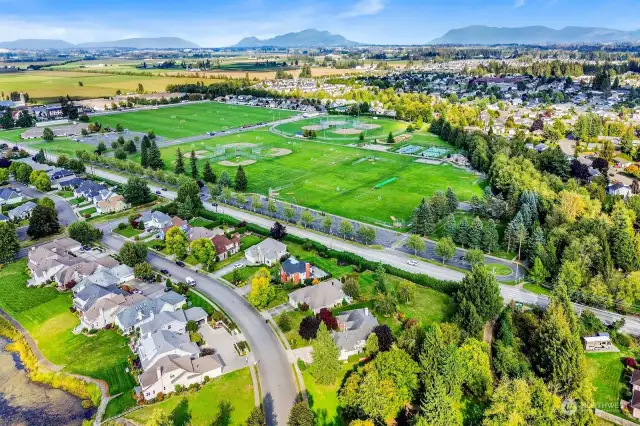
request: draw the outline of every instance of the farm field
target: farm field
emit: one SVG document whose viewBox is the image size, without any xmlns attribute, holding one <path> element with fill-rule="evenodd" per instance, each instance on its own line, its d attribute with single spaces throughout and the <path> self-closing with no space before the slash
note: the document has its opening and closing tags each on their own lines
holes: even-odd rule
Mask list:
<svg viewBox="0 0 640 426">
<path fill-rule="evenodd" d="M 146 132 L 152 129 L 160 136 L 171 139 L 203 134 L 210 131 L 218 131 L 250 124 L 269 121 L 280 118 L 284 119 L 299 114 L 295 111 L 279 110 L 273 110 L 264 108 L 230 105 L 213 102 L 200 103 L 181 105 L 159 109 L 127 112 L 96 117 L 94 120 L 113 128 L 119 123 L 128 130 Z"/>
<path fill-rule="evenodd" d="M 360 117 L 359 121 L 361 128 L 354 126 L 355 117 L 345 116 L 328 116 L 328 118 L 324 117 L 319 117 L 282 124 L 276 127 L 276 130 L 291 136 L 298 134 L 302 134 L 304 130 L 315 130 L 317 134 L 317 140 L 333 141 L 345 143 L 357 143 L 359 138 L 360 133 L 364 133 L 366 140 L 379 139 L 386 139 L 390 132 L 396 135 L 403 134 L 409 124 L 404 122 L 390 119 L 366 117 Z M 331 126 L 325 129 L 321 129 L 327 126 L 326 121 Z"/>
<path fill-rule="evenodd" d="M 169 84 L 195 83 L 202 79 L 182 77 L 168 77 L 137 75 L 120 75 L 69 71 L 31 71 L 23 73 L 12 73 L 0 75 L 0 91 L 7 93 L 12 91 L 27 92 L 31 99 L 42 101 L 55 101 L 61 96 L 68 95 L 75 98 L 109 97 L 115 95 L 116 91 L 128 92 L 135 91 L 139 83 L 143 85 L 145 90 L 151 92 L 163 92 Z"/>
<path fill-rule="evenodd" d="M 79 319 L 68 310 L 72 303 L 71 293 L 61 293 L 53 288 L 27 288 L 26 260 L 21 260 L 5 266 L 0 274 L 0 308 L 12 316 L 26 328 L 37 343 L 39 348 L 48 360 L 63 367 L 63 371 L 89 376 L 106 381 L 109 385 L 111 394 L 129 391 L 135 384 L 132 376 L 124 371 L 128 367 L 127 358 L 132 353 L 127 344 L 127 339 L 118 335 L 114 330 L 104 330 L 91 337 L 73 334 L 72 330 L 79 324 Z"/>
<path fill-rule="evenodd" d="M 198 163 L 201 171 L 205 161 L 211 161 L 217 175 L 225 171 L 234 177 L 236 168 L 221 165 L 211 159 L 222 146 L 234 144 L 262 144 L 266 147 L 263 158 L 244 167 L 248 178 L 248 191 L 267 195 L 269 188 L 279 188 L 279 198 L 312 208 L 363 221 L 386 224 L 391 222 L 390 216 L 406 221 L 422 198 L 451 187 L 461 201 L 469 200 L 473 195 L 481 196 L 484 182 L 472 174 L 449 165 L 433 165 L 416 163 L 412 157 L 371 151 L 355 148 L 282 138 L 265 129 L 162 148 L 161 152 L 167 169 L 172 171 L 177 147 L 181 148 L 183 154 L 195 150 L 199 158 Z M 291 154 L 274 157 L 268 155 L 274 148 L 290 150 Z M 396 176 L 394 181 L 375 190 L 374 185 Z M 240 160 L 246 160 L 244 152 L 239 152 Z M 235 160 L 235 152 L 230 152 L 231 159 Z M 133 156 L 132 161 L 139 161 L 139 156 Z"/>
<path fill-rule="evenodd" d="M 141 425 L 146 423 L 154 410 L 161 410 L 170 415 L 175 425 L 181 425 L 206 426 L 214 424 L 225 425 L 237 425 L 244 424 L 254 406 L 254 395 L 250 372 L 248 368 L 244 368 L 213 379 L 197 392 L 188 392 L 184 396 L 176 395 L 166 400 L 143 408 L 126 415 L 125 417 Z M 226 409 L 230 409 L 229 418 L 219 414 Z M 218 416 L 226 421 L 216 420 Z"/>
</svg>

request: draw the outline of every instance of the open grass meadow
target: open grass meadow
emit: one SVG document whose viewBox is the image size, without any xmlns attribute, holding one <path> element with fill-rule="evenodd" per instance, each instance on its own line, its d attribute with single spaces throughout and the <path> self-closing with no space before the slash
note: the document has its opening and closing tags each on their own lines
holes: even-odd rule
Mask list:
<svg viewBox="0 0 640 426">
<path fill-rule="evenodd" d="M 231 105 L 213 102 L 201 102 L 147 110 L 126 112 L 95 117 L 94 120 L 115 129 L 117 123 L 130 130 L 145 132 L 153 130 L 159 135 L 165 138 L 171 139 L 204 134 L 211 131 L 219 131 L 253 124 L 287 118 L 299 114 L 295 111 L 279 110 L 273 110 L 265 108 Z"/>
<path fill-rule="evenodd" d="M 95 151 L 96 147 L 92 145 L 84 143 L 72 141 L 72 140 L 64 138 L 57 138 L 50 142 L 42 141 L 37 141 L 33 142 L 29 141 L 22 142 L 32 149 L 43 150 L 47 153 L 51 153 L 55 155 L 65 155 L 71 158 L 76 158 L 75 152 L 82 150 L 92 154 Z"/>
<path fill-rule="evenodd" d="M 254 392 L 249 368 L 244 368 L 229 373 L 214 379 L 207 383 L 199 392 L 174 396 L 166 400 L 143 408 L 126 415 L 125 417 L 141 425 L 146 423 L 154 410 L 162 410 L 170 416 L 174 425 L 185 425 L 189 424 L 194 426 L 225 425 L 237 425 L 244 424 L 254 406 Z M 230 411 L 229 416 L 224 415 Z"/>
<path fill-rule="evenodd" d="M 89 376 L 106 381 L 109 385 L 111 395 L 130 390 L 135 386 L 134 379 L 124 370 L 128 367 L 127 357 L 132 355 L 125 338 L 110 330 L 101 331 L 93 336 L 75 335 L 71 332 L 79 323 L 77 316 L 69 311 L 72 301 L 71 293 L 61 293 L 53 288 L 27 288 L 26 260 L 21 260 L 5 266 L 0 273 L 0 308 L 16 319 L 28 330 L 37 343 L 39 348 L 48 360 L 63 367 L 63 371 Z"/>
<path fill-rule="evenodd" d="M 328 120 L 338 122 L 346 122 L 346 124 L 335 127 L 333 126 L 325 130 L 316 130 L 318 140 L 324 140 L 347 143 L 357 143 L 359 138 L 360 133 L 364 133 L 365 139 L 369 140 L 376 139 L 382 139 L 386 140 L 390 132 L 396 135 L 403 134 L 409 123 L 386 118 L 359 117 L 341 116 L 318 117 L 277 125 L 276 130 L 291 136 L 298 134 L 302 134 L 306 127 L 313 126 L 318 126 Z M 375 127 L 370 129 L 354 129 L 353 121 L 358 119 L 360 123 L 365 125 Z"/>
<path fill-rule="evenodd" d="M 609 352 L 607 353 L 586 353 L 588 375 L 594 388 L 594 397 L 595 407 L 604 411 L 617 415 L 621 415 L 620 410 L 620 399 L 630 393 L 628 379 L 624 372 L 624 367 L 622 359 L 627 356 L 634 356 L 627 352 Z"/>
<path fill-rule="evenodd" d="M 201 171 L 206 161 L 211 161 L 217 175 L 225 171 L 234 177 L 236 168 L 218 165 L 216 154 L 224 151 L 224 145 L 239 144 L 263 144 L 268 147 L 260 160 L 244 167 L 248 180 L 248 191 L 267 195 L 270 188 L 278 190 L 278 198 L 311 208 L 371 223 L 390 224 L 392 216 L 401 221 L 407 221 L 422 198 L 451 187 L 461 201 L 469 200 L 473 195 L 481 196 L 484 182 L 473 174 L 449 165 L 433 165 L 416 163 L 412 157 L 371 151 L 358 148 L 285 138 L 275 135 L 266 130 L 260 130 L 167 147 L 160 149 L 167 169 L 172 171 L 178 146 L 185 153 L 194 150 L 200 158 L 198 162 Z M 290 150 L 291 154 L 274 157 L 268 156 L 269 150 L 274 148 Z M 394 181 L 375 190 L 377 184 L 394 177 Z M 235 149 L 227 146 L 228 153 L 234 161 Z M 240 161 L 247 160 L 243 153 L 238 153 Z M 140 161 L 136 155 L 132 160 Z"/>
<path fill-rule="evenodd" d="M 74 98 L 81 99 L 114 96 L 119 89 L 124 93 L 135 91 L 140 83 L 147 92 L 164 92 L 169 84 L 194 84 L 202 79 L 192 77 L 170 77 L 135 75 L 121 75 L 68 71 L 30 71 L 28 72 L 0 74 L 0 91 L 7 93 L 14 91 L 27 92 L 32 100 L 55 102 L 59 97 L 68 95 Z M 210 82 L 215 84 L 215 79 Z"/>
</svg>

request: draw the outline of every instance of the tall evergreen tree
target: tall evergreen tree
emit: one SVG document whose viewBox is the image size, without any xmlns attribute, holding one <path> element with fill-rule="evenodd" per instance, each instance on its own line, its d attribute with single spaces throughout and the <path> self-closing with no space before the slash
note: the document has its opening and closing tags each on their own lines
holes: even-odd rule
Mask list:
<svg viewBox="0 0 640 426">
<path fill-rule="evenodd" d="M 207 161 L 204 166 L 203 173 L 203 177 L 204 181 L 208 183 L 215 184 L 217 179 L 209 161 Z"/>
<path fill-rule="evenodd" d="M 310 367 L 310 371 L 318 383 L 324 385 L 330 385 L 335 383 L 342 369 L 339 359 L 339 353 L 340 351 L 323 321 L 319 329 L 316 337 L 312 343 L 313 351 L 314 355 L 313 362 Z"/>
<path fill-rule="evenodd" d="M 141 145 L 141 166 L 145 168 L 150 167 L 149 164 L 149 148 L 151 147 L 151 143 L 148 137 L 145 135 L 142 140 Z"/>
<path fill-rule="evenodd" d="M 464 299 L 471 303 L 475 308 L 481 319 L 485 322 L 497 316 L 501 309 L 502 305 L 502 295 L 501 297 L 499 286 L 495 277 L 489 270 L 486 265 L 481 264 L 473 267 L 471 272 L 466 274 L 461 283 L 455 297 L 459 304 Z"/>
<path fill-rule="evenodd" d="M 449 187 L 446 192 L 446 199 L 447 209 L 449 214 L 453 213 L 457 210 L 458 206 L 458 200 L 456 196 L 450 187 Z"/>
<path fill-rule="evenodd" d="M 185 174 L 185 170 L 183 154 L 180 149 L 179 146 L 176 151 L 176 155 L 175 168 L 174 170 L 175 174 L 181 175 Z"/>
<path fill-rule="evenodd" d="M 476 217 L 473 221 L 469 230 L 469 247 L 476 249 L 481 249 L 483 246 L 483 237 L 484 229 L 483 224 L 479 217 Z"/>
<path fill-rule="evenodd" d="M 199 175 L 199 172 L 197 166 L 197 158 L 194 150 L 192 150 L 190 156 L 190 167 L 191 177 L 195 179 L 197 179 Z"/>
<path fill-rule="evenodd" d="M 468 222 L 465 218 L 459 225 L 455 237 L 455 242 L 461 246 L 465 247 L 469 246 L 470 240 L 470 227 Z"/>
<path fill-rule="evenodd" d="M 237 170 L 235 178 L 235 189 L 238 191 L 242 191 L 240 192 L 246 191 L 248 184 L 247 178 L 245 173 L 243 167 L 240 165 Z"/>
<path fill-rule="evenodd" d="M 483 248 L 487 253 L 491 253 L 497 251 L 499 248 L 499 235 L 494 221 L 491 218 L 485 225 L 483 231 L 483 236 L 482 240 Z"/>
<path fill-rule="evenodd" d="M 456 239 L 456 236 L 458 231 L 458 227 L 456 223 L 455 216 L 451 213 L 447 218 L 447 219 L 444 225 L 444 235 L 452 239 Z"/>
<path fill-rule="evenodd" d="M 412 222 L 412 228 L 413 232 L 419 235 L 426 236 L 432 234 L 435 230 L 435 219 L 430 205 L 426 201 L 423 197 L 421 204 L 414 210 Z"/>
<path fill-rule="evenodd" d="M 610 231 L 610 248 L 612 257 L 616 266 L 627 272 L 635 270 L 638 264 L 638 250 L 635 241 L 635 235 L 629 211 L 622 202 L 617 202 L 614 206 L 611 215 L 613 225 Z"/>
<path fill-rule="evenodd" d="M 148 151 L 148 166 L 154 170 L 158 170 L 164 168 L 164 163 L 161 157 L 160 151 L 154 139 L 151 143 L 151 145 Z"/>
</svg>

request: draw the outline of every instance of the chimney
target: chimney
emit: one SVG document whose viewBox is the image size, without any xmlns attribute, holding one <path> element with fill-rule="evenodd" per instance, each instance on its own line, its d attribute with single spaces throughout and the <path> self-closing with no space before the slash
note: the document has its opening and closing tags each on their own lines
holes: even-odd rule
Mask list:
<svg viewBox="0 0 640 426">
<path fill-rule="evenodd" d="M 307 262 L 305 265 L 306 278 L 310 278 L 311 276 L 311 267 L 310 263 Z"/>
<path fill-rule="evenodd" d="M 369 314 L 368 307 L 365 307 L 364 310 L 365 315 L 368 316 Z"/>
<path fill-rule="evenodd" d="M 162 366 L 159 366 L 156 370 L 157 374 L 157 378 L 159 381 L 162 377 Z"/>
<path fill-rule="evenodd" d="M 137 318 L 140 322 L 142 320 L 143 316 L 142 311 L 140 310 L 138 310 L 137 314 Z"/>
</svg>

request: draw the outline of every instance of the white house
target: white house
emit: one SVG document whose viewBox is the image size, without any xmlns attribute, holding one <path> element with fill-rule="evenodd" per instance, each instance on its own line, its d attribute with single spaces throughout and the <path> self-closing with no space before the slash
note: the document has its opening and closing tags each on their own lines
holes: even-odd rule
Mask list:
<svg viewBox="0 0 640 426">
<path fill-rule="evenodd" d="M 9 205 L 18 203 L 23 201 L 23 197 L 21 193 L 18 192 L 11 188 L 0 188 L 0 205 Z"/>
<path fill-rule="evenodd" d="M 21 220 L 29 218 L 33 210 L 36 206 L 35 202 L 29 201 L 9 211 L 8 215 L 11 220 Z"/>
<path fill-rule="evenodd" d="M 622 198 L 626 198 L 634 194 L 633 193 L 631 187 L 624 185 L 620 183 L 615 183 L 617 184 L 612 184 L 607 187 L 606 191 L 608 195 L 618 195 L 624 197 Z"/>
<path fill-rule="evenodd" d="M 154 399 L 159 393 L 167 394 L 175 391 L 176 386 L 181 386 L 186 388 L 193 384 L 204 382 L 205 377 L 214 378 L 222 374 L 222 365 L 215 355 L 205 356 L 193 359 L 188 355 L 169 355 L 160 359 L 151 367 L 141 374 L 139 378 L 141 387 L 140 392 L 146 400 Z"/>
<path fill-rule="evenodd" d="M 154 212 L 147 212 L 142 215 L 137 221 L 144 223 L 144 227 L 147 231 L 160 230 L 172 224 L 172 220 L 171 217 L 164 213 L 158 211 Z"/>
<path fill-rule="evenodd" d="M 189 335 L 182 333 L 177 333 L 167 330 L 159 330 L 142 339 L 137 349 L 139 355 L 142 368 L 146 370 L 162 358 L 169 355 L 186 356 L 193 358 L 199 357 L 200 350 L 197 344 L 190 341 Z"/>
<path fill-rule="evenodd" d="M 272 266 L 280 260 L 287 252 L 286 245 L 278 241 L 271 238 L 268 238 L 263 241 L 245 250 L 245 257 L 250 263 L 258 265 L 264 264 L 268 266 Z"/>
</svg>

